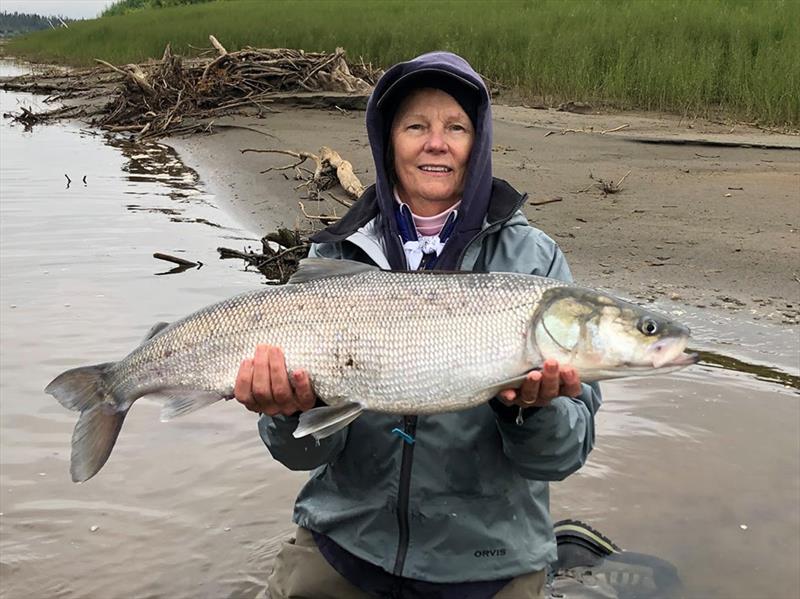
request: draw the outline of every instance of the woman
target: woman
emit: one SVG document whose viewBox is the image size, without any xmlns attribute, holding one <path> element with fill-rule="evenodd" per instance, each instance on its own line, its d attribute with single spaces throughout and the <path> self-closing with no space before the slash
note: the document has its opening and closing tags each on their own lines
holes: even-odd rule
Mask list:
<svg viewBox="0 0 800 599">
<path fill-rule="evenodd" d="M 314 470 L 295 503 L 296 541 L 283 545 L 269 582 L 272 598 L 293 597 L 542 597 L 546 565 L 557 556 L 548 503 L 548 480 L 561 480 L 582 466 L 593 444 L 595 412 L 601 400 L 597 389 L 581 383 L 574 369 L 548 361 L 540 372 L 532 372 L 519 389 L 506 389 L 485 405 L 455 413 L 420 417 L 367 413 L 344 429 L 321 441 L 292 438 L 299 412 L 312 408 L 316 401 L 307 372 L 287 373 L 281 348 L 259 346 L 253 358 L 242 363 L 235 385 L 235 397 L 250 410 L 261 413 L 258 429 L 272 456 L 291 469 Z M 367 107 L 367 127 L 376 168 L 376 181 L 341 220 L 315 236 L 311 255 L 360 261 L 395 270 L 426 269 L 523 272 L 567 280 L 572 278 L 563 255 L 552 239 L 530 226 L 520 210 L 526 198 L 504 181 L 491 177 L 492 132 L 490 98 L 480 76 L 461 57 L 438 51 L 392 67 L 378 82 Z"/>
</svg>

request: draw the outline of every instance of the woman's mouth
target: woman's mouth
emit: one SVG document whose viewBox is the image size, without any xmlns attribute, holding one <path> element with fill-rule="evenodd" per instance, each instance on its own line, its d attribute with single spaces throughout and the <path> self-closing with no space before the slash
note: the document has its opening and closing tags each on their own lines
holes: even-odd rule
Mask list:
<svg viewBox="0 0 800 599">
<path fill-rule="evenodd" d="M 452 173 L 453 169 L 447 166 L 441 165 L 422 165 L 417 168 L 428 174 L 435 176 L 443 176 Z"/>
</svg>

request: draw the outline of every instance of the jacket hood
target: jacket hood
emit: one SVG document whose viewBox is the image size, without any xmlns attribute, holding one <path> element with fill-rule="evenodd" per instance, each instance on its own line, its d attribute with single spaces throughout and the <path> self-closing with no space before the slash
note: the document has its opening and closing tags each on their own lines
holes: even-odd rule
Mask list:
<svg viewBox="0 0 800 599">
<path fill-rule="evenodd" d="M 366 124 L 375 166 L 376 179 L 375 188 L 378 211 L 387 218 L 381 218 L 390 263 L 393 269 L 406 270 L 406 262 L 394 216 L 396 204 L 386 162 L 390 126 L 394 111 L 387 108 L 387 96 L 405 87 L 404 83 L 419 77 L 419 82 L 429 82 L 438 75 L 441 79 L 440 85 L 431 84 L 451 93 L 464 106 L 463 99 L 448 90 L 458 88 L 472 94 L 467 112 L 473 120 L 475 138 L 468 164 L 464 191 L 455 227 L 437 263 L 437 269 L 454 269 L 459 255 L 466 244 L 480 230 L 488 207 L 492 185 L 492 169 L 491 158 L 492 136 L 491 103 L 488 91 L 481 77 L 463 58 L 448 52 L 431 52 L 391 67 L 378 81 L 367 105 Z M 411 84 L 409 90 L 420 86 Z"/>
</svg>

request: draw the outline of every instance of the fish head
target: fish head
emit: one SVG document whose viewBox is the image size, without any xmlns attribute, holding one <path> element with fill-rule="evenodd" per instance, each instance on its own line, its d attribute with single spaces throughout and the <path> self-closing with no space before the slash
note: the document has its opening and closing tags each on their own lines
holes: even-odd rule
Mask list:
<svg viewBox="0 0 800 599">
<path fill-rule="evenodd" d="M 542 360 L 555 359 L 560 363 L 574 366 L 584 382 L 670 372 L 697 362 L 697 355 L 684 353 L 690 337 L 689 328 L 667 317 L 633 304 L 593 290 L 570 286 L 553 288 L 545 292 L 533 317 L 531 338 Z"/>
</svg>

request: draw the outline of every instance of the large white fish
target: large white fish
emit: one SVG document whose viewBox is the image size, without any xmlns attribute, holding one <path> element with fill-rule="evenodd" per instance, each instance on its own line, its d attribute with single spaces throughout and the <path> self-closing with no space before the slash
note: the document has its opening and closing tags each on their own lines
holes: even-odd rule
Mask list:
<svg viewBox="0 0 800 599">
<path fill-rule="evenodd" d="M 324 437 L 349 424 L 364 410 L 404 414 L 440 413 L 467 408 L 488 400 L 501 389 L 517 385 L 549 357 L 576 367 L 583 381 L 669 372 L 696 362 L 696 356 L 683 353 L 690 335 L 687 328 L 635 305 L 597 291 L 531 275 L 496 273 L 389 272 L 355 262 L 306 258 L 288 284 L 247 293 L 210 306 L 167 326 L 154 328 L 143 343 L 122 360 L 68 370 L 54 379 L 45 389 L 66 407 L 81 412 L 72 440 L 71 474 L 74 481 L 83 481 L 94 475 L 108 459 L 129 408 L 137 398 L 151 394 L 166 396 L 162 420 L 187 413 L 229 396 L 241 361 L 251 356 L 257 344 L 266 343 L 283 348 L 288 370 L 307 369 L 316 393 L 328 405 L 303 413 L 294 436 Z"/>
</svg>

